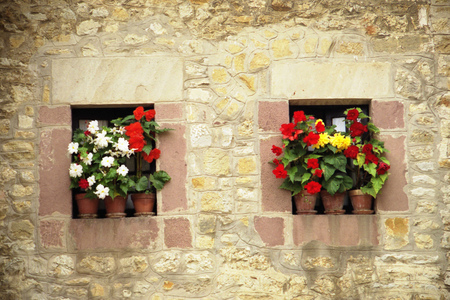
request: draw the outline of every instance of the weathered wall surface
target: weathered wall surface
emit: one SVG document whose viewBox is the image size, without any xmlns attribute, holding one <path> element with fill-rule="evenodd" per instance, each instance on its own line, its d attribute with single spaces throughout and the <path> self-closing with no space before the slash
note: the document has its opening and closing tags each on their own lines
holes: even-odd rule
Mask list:
<svg viewBox="0 0 450 300">
<path fill-rule="evenodd" d="M 421 1 L 305 1 L 275 0 L 223 1 L 204 0 L 70 1 L 17 1 L 0 2 L 0 293 L 3 299 L 334 299 L 449 299 L 450 275 L 447 252 L 450 248 L 450 45 L 450 2 L 443 0 Z M 271 145 L 280 142 L 279 125 L 288 121 L 289 104 L 358 103 L 370 101 L 373 120 L 381 127 L 393 161 L 392 175 L 377 202 L 377 214 L 369 216 L 292 216 L 289 193 L 279 190 L 268 163 Z M 128 218 L 121 220 L 72 220 L 67 145 L 71 138 L 71 105 L 139 105 L 154 102 L 159 122 L 177 129 L 161 138 L 160 167 L 170 173 L 173 179 L 158 196 L 158 216 L 150 218 Z"/>
</svg>

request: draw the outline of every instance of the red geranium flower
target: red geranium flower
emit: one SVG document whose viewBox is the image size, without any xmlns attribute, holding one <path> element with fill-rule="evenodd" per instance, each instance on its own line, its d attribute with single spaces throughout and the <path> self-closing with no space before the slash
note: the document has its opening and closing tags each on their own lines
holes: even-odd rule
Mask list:
<svg viewBox="0 0 450 300">
<path fill-rule="evenodd" d="M 356 159 L 358 154 L 359 154 L 359 148 L 357 146 L 353 145 L 350 146 L 350 147 L 345 150 L 344 151 L 343 153 L 345 157 L 353 159 Z"/>
<path fill-rule="evenodd" d="M 366 144 L 363 146 L 362 153 L 366 154 L 370 154 L 374 152 L 372 152 L 373 149 L 373 145 L 371 144 Z"/>
<path fill-rule="evenodd" d="M 378 157 L 376 155 L 372 154 L 366 154 L 365 160 L 365 164 L 367 164 L 371 162 L 375 164 L 376 166 L 378 163 Z"/>
<path fill-rule="evenodd" d="M 303 132 L 302 130 L 295 129 L 295 124 L 291 123 L 287 123 L 289 124 L 282 124 L 280 128 L 280 130 L 283 136 L 283 139 L 288 139 L 292 141 L 295 139 L 297 139 L 299 134 Z"/>
<path fill-rule="evenodd" d="M 323 122 L 320 121 L 316 123 L 315 127 L 317 132 L 321 133 L 325 131 L 325 126 Z"/>
<path fill-rule="evenodd" d="M 323 174 L 323 170 L 319 169 L 316 169 L 314 173 L 314 175 L 320 178 L 321 178 Z"/>
<path fill-rule="evenodd" d="M 278 147 L 274 145 L 273 144 L 271 151 L 272 149 L 272 152 L 278 156 L 282 154 L 283 152 L 282 148 Z"/>
<path fill-rule="evenodd" d="M 359 136 L 361 136 L 363 133 L 368 131 L 367 125 L 363 125 L 362 123 L 355 121 L 350 127 L 350 133 L 352 137 Z"/>
<path fill-rule="evenodd" d="M 320 135 L 312 132 L 310 132 L 303 140 L 307 145 L 308 146 L 314 145 L 315 144 L 319 141 Z"/>
<path fill-rule="evenodd" d="M 155 159 L 155 160 L 159 158 L 160 156 L 161 151 L 159 149 L 155 148 L 156 149 L 152 149 L 148 155 L 144 152 L 142 152 L 143 159 L 150 163 Z"/>
<path fill-rule="evenodd" d="M 307 167 L 312 169 L 316 169 L 320 167 L 319 166 L 318 159 L 313 158 L 309 158 L 311 159 L 308 159 L 307 163 Z"/>
<path fill-rule="evenodd" d="M 83 189 L 87 189 L 89 186 L 89 184 L 87 180 L 85 179 L 80 179 L 78 183 L 79 187 Z"/>
<path fill-rule="evenodd" d="M 357 120 L 357 119 L 359 115 L 359 111 L 356 109 L 352 109 L 350 110 L 349 110 L 347 115 L 347 119 L 350 120 L 354 121 Z"/>
<path fill-rule="evenodd" d="M 145 112 L 145 117 L 147 121 L 151 121 L 155 116 L 156 113 L 155 110 L 147 110 L 149 111 Z"/>
<path fill-rule="evenodd" d="M 382 175 L 386 173 L 390 168 L 390 165 L 387 164 L 383 162 L 380 162 L 377 169 L 377 173 L 378 175 Z"/>
<path fill-rule="evenodd" d="M 129 143 L 129 147 L 130 149 L 134 149 L 137 152 L 141 152 L 146 143 L 142 134 L 135 134 L 131 136 L 130 135 Z"/>
<path fill-rule="evenodd" d="M 133 113 L 135 117 L 135 119 L 139 121 L 144 115 L 144 108 L 141 106 L 137 107 L 133 112 Z"/>
<path fill-rule="evenodd" d="M 85 132 L 84 130 L 84 135 L 87 136 L 88 136 L 92 133 L 88 130 L 86 130 Z"/>
<path fill-rule="evenodd" d="M 305 185 L 305 188 L 309 194 L 315 194 L 319 192 L 320 192 L 322 185 L 320 183 L 313 181 L 312 181 Z"/>
<path fill-rule="evenodd" d="M 283 164 L 280 164 L 272 171 L 276 178 L 283 178 L 283 179 L 287 177 L 287 172 L 284 168 Z"/>
<path fill-rule="evenodd" d="M 141 122 L 136 122 L 124 127 L 126 131 L 125 134 L 130 137 L 133 135 L 140 134 L 141 134 L 144 132 L 142 127 L 140 123 Z"/>
<path fill-rule="evenodd" d="M 306 117 L 303 111 L 295 111 L 293 117 L 294 117 L 294 121 L 295 123 L 302 122 L 306 121 Z"/>
</svg>

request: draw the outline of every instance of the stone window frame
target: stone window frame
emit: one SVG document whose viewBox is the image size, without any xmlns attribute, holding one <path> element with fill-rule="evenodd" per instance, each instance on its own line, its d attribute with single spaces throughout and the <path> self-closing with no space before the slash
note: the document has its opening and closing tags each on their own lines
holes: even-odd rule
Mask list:
<svg viewBox="0 0 450 300">
<path fill-rule="evenodd" d="M 274 158 L 270 150 L 273 143 L 280 146 L 281 142 L 279 131 L 280 124 L 289 122 L 289 105 L 334 105 L 338 104 L 349 105 L 358 105 L 365 104 L 369 105 L 369 112 L 375 124 L 384 124 L 386 116 L 385 111 L 394 111 L 392 123 L 404 128 L 403 120 L 404 108 L 401 102 L 394 100 L 385 100 L 353 98 L 349 98 L 323 99 L 310 99 L 263 100 L 258 102 L 258 122 L 260 130 L 265 135 L 260 140 L 261 186 L 261 215 L 254 218 L 255 228 L 264 243 L 268 246 L 276 247 L 291 244 L 302 246 L 314 241 L 319 241 L 331 246 L 344 247 L 360 246 L 375 247 L 379 246 L 379 224 L 382 214 L 397 212 L 407 213 L 409 209 L 407 194 L 402 190 L 395 194 L 391 193 L 399 186 L 406 186 L 406 166 L 403 159 L 396 158 L 405 156 L 405 136 L 391 136 L 389 133 L 384 137 L 387 149 L 392 149 L 394 153 L 389 154 L 393 168 L 389 183 L 383 188 L 386 192 L 378 196 L 375 205 L 376 214 L 370 215 L 292 215 L 291 192 L 278 188 L 283 179 L 276 179 L 272 173 L 272 166 L 266 162 Z M 382 131 L 385 126 L 381 126 Z"/>
<path fill-rule="evenodd" d="M 69 188 L 70 180 L 67 172 L 72 158 L 66 149 L 72 138 L 71 105 L 44 105 L 39 108 L 39 115 L 38 119 L 40 132 L 39 159 L 39 207 L 38 211 L 39 225 L 40 247 L 47 249 L 87 250 L 113 248 L 122 249 L 167 248 L 188 248 L 192 247 L 191 219 L 176 215 L 186 214 L 188 207 L 186 187 L 187 177 L 186 152 L 184 102 L 141 103 L 137 102 L 122 104 L 126 106 L 153 105 L 157 113 L 156 119 L 161 126 L 176 129 L 160 136 L 158 147 L 165 155 L 160 158 L 158 168 L 172 171 L 168 171 L 172 178 L 158 195 L 158 216 L 147 218 L 99 219 L 72 219 L 72 193 Z M 159 239 L 164 240 L 164 244 L 157 243 Z M 178 230 L 169 230 L 174 227 Z"/>
</svg>

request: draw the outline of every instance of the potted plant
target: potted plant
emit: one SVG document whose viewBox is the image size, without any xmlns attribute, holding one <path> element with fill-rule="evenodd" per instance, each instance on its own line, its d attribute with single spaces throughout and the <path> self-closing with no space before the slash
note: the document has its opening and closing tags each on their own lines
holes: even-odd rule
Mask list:
<svg viewBox="0 0 450 300">
<path fill-rule="evenodd" d="M 125 164 L 126 159 L 133 155 L 134 151 L 129 148 L 128 140 L 124 138 L 125 129 L 122 127 L 116 127 L 110 128 L 105 126 L 99 129 L 98 121 L 90 121 L 88 128 L 84 133 L 81 129 L 76 130 L 74 134 L 74 140 L 79 140 L 84 142 L 78 144 L 77 152 L 79 160 L 84 163 L 86 170 L 85 174 L 90 175 L 83 180 L 86 191 L 86 196 L 90 198 L 97 197 L 104 200 L 107 213 L 107 217 L 121 217 L 125 216 L 125 205 L 128 192 L 135 184 L 127 175 L 129 171 Z M 71 174 L 73 174 L 73 169 L 79 168 L 76 163 L 71 164 Z M 69 149 L 76 145 L 70 144 Z M 82 175 L 79 172 L 75 175 Z"/>
<path fill-rule="evenodd" d="M 272 145 L 272 152 L 280 157 L 270 161 L 278 166 L 272 171 L 276 177 L 285 179 L 279 188 L 291 191 L 297 207 L 303 207 L 305 204 L 315 202 L 318 193 L 324 188 L 326 194 L 332 196 L 337 193 L 343 193 L 351 187 L 352 181 L 350 177 L 345 174 L 346 159 L 342 152 L 350 145 L 350 139 L 335 131 L 335 126 L 325 126 L 322 120 L 316 120 L 313 116 L 305 115 L 303 111 L 295 111 L 293 117 L 293 122 L 281 125 L 282 140 L 283 144 L 282 148 Z M 326 211 L 330 213 L 343 213 L 342 206 L 339 209 L 326 207 Z M 305 211 L 298 210 L 297 213 L 316 213 L 313 204 L 309 209 L 305 208 Z"/>
<path fill-rule="evenodd" d="M 380 131 L 377 126 L 370 122 L 371 118 L 362 112 L 359 107 L 349 109 L 344 112 L 346 116 L 346 126 L 352 139 L 352 144 L 343 153 L 348 159 L 347 167 L 352 177 L 353 181 L 352 191 L 349 192 L 355 214 L 369 214 L 373 213 L 372 207 L 372 198 L 376 198 L 389 175 L 390 163 L 383 154 L 389 151 L 384 147 L 384 143 L 375 137 Z"/>
<path fill-rule="evenodd" d="M 155 200 L 155 190 L 161 190 L 164 186 L 171 178 L 168 173 L 162 170 L 156 171 L 146 176 L 143 171 L 144 162 L 151 163 L 160 157 L 161 151 L 156 146 L 157 134 L 172 130 L 169 128 L 160 128 L 159 124 L 154 119 L 156 112 L 152 109 L 145 111 L 143 107 L 139 106 L 134 110 L 132 115 L 127 116 L 124 118 L 117 118 L 111 122 L 117 126 L 124 126 L 124 132 L 129 142 L 130 148 L 134 151 L 135 155 L 136 175 L 131 177 L 135 184 L 134 188 L 136 192 L 131 195 L 137 215 L 145 215 L 152 214 Z"/>
</svg>

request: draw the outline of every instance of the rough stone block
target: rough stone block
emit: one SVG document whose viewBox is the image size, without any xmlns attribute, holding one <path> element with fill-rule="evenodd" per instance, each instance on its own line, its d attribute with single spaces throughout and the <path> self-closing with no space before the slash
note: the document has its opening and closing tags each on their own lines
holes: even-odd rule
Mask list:
<svg viewBox="0 0 450 300">
<path fill-rule="evenodd" d="M 286 101 L 278 101 L 274 102 L 264 101 L 259 101 L 258 115 L 258 119 L 259 129 L 265 132 L 275 132 L 279 133 L 279 129 L 282 125 L 280 124 L 289 123 L 289 103 Z"/>
<path fill-rule="evenodd" d="M 165 57 L 118 58 L 100 58 L 66 59 L 54 60 L 52 65 L 53 89 L 53 103 L 96 103 L 124 103 L 132 101 L 136 101 L 152 103 L 162 101 L 174 101 L 182 99 L 183 79 L 183 64 L 180 58 Z"/>
<path fill-rule="evenodd" d="M 394 129 L 399 128 L 403 129 L 405 125 L 404 120 L 404 106 L 402 102 L 396 101 L 383 102 L 381 101 L 373 101 L 371 106 L 372 116 L 372 120 L 376 126 L 377 126 L 381 129 Z"/>
<path fill-rule="evenodd" d="M 71 235 L 72 247 L 78 250 L 111 249 L 154 249 L 159 246 L 157 242 L 160 230 L 156 218 L 126 218 L 118 220 L 106 219 L 74 219 L 70 221 L 69 232 Z"/>
<path fill-rule="evenodd" d="M 388 250 L 400 249 L 404 247 L 409 244 L 409 234 L 410 230 L 409 225 L 409 218 L 404 218 L 397 217 L 393 218 L 386 219 L 384 223 L 386 235 L 385 240 L 384 248 Z"/>
<path fill-rule="evenodd" d="M 291 194 L 289 191 L 280 189 L 279 187 L 282 183 L 284 179 L 276 179 L 272 172 L 275 167 L 274 165 L 267 163 L 276 157 L 271 151 L 272 145 L 281 146 L 281 137 L 273 137 L 260 141 L 260 148 L 261 170 L 262 210 L 267 211 L 288 212 L 292 211 L 292 205 Z"/>
<path fill-rule="evenodd" d="M 332 98 L 365 98 L 384 97 L 393 95 L 393 88 L 391 80 L 391 65 L 387 63 L 371 62 L 373 63 L 326 63 L 304 62 L 276 62 L 272 63 L 271 82 L 272 97 L 281 97 L 290 99 L 295 98 L 321 98 L 325 99 Z"/>
<path fill-rule="evenodd" d="M 159 135 L 159 144 L 158 146 L 161 151 L 161 156 L 159 160 L 159 165 L 158 169 L 166 171 L 171 177 L 171 179 L 160 192 L 162 201 L 159 202 L 159 207 L 162 207 L 162 212 L 177 211 L 187 210 L 186 186 L 187 176 L 186 149 L 186 145 L 185 132 L 186 128 L 184 124 L 164 124 L 160 123 L 161 127 L 166 127 L 173 128 L 173 131 L 169 131 Z"/>
<path fill-rule="evenodd" d="M 39 115 L 38 122 L 43 125 L 71 125 L 71 113 L 70 106 L 58 106 L 52 107 L 46 106 L 42 106 L 39 110 Z"/>
<path fill-rule="evenodd" d="M 169 218 L 164 220 L 164 239 L 166 247 L 173 248 L 192 248 L 192 235 L 190 230 L 191 226 L 189 219 L 181 217 L 177 218 Z"/>
<path fill-rule="evenodd" d="M 285 228 L 284 219 L 279 217 L 272 218 L 270 217 L 261 217 L 257 216 L 254 220 L 254 225 L 256 230 L 260 236 L 263 242 L 268 246 L 279 246 L 284 245 L 285 240 L 284 237 L 285 236 L 284 231 Z"/>
<path fill-rule="evenodd" d="M 39 214 L 42 216 L 58 212 L 69 216 L 72 212 L 72 196 L 69 188 L 70 180 L 68 173 L 70 162 L 70 157 L 67 153 L 67 147 L 71 140 L 72 136 L 71 130 L 65 129 L 50 129 L 42 132 L 40 146 L 39 176 L 40 194 L 39 199 L 40 203 L 39 208 Z"/>
<path fill-rule="evenodd" d="M 377 210 L 384 211 L 407 211 L 409 208 L 409 203 L 408 198 L 404 190 L 406 186 L 406 169 L 407 171 L 405 160 L 405 136 L 395 137 L 386 135 L 381 137 L 385 143 L 385 147 L 391 152 L 386 154 L 386 156 L 389 160 L 391 164 L 390 173 L 391 174 L 378 195 L 375 202 Z"/>
</svg>

